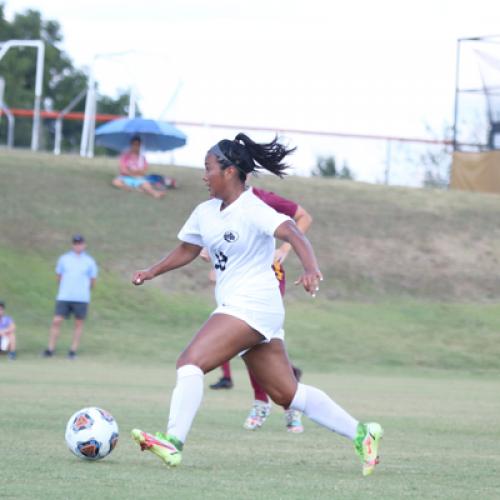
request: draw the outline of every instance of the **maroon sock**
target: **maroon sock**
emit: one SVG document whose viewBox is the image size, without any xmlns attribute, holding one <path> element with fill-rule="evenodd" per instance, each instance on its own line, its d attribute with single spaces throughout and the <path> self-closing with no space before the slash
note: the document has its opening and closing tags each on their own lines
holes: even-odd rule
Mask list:
<svg viewBox="0 0 500 500">
<path fill-rule="evenodd" d="M 221 366 L 223 374 L 223 377 L 228 379 L 232 379 L 231 374 L 230 362 L 228 361 L 224 363 Z"/>
<path fill-rule="evenodd" d="M 248 372 L 251 384 L 254 390 L 254 394 L 255 400 L 263 401 L 267 403 L 269 402 L 269 399 L 266 393 L 263 389 L 259 384 L 252 374 L 250 370 L 248 370 Z"/>
</svg>

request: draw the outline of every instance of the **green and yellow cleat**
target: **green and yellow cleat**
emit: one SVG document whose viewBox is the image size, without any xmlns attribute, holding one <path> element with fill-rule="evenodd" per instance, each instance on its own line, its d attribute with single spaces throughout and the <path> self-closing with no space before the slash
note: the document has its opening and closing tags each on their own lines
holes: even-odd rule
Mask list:
<svg viewBox="0 0 500 500">
<path fill-rule="evenodd" d="M 364 477 L 373 473 L 375 467 L 379 462 L 378 447 L 383 435 L 383 428 L 377 423 L 358 423 L 357 434 L 354 440 L 355 449 L 362 461 L 363 465 L 362 472 Z"/>
<path fill-rule="evenodd" d="M 131 435 L 135 442 L 140 445 L 142 451 L 146 450 L 150 451 L 157 456 L 168 466 L 173 467 L 179 465 L 182 459 L 182 443 L 175 438 L 159 432 L 154 436 L 138 429 L 133 429 Z"/>
</svg>

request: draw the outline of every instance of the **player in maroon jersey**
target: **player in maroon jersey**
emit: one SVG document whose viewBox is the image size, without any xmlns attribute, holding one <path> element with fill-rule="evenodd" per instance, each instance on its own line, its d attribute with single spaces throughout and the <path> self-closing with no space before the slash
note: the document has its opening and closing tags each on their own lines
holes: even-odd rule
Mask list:
<svg viewBox="0 0 500 500">
<path fill-rule="evenodd" d="M 295 202 L 268 191 L 254 187 L 252 187 L 253 193 L 268 205 L 280 213 L 287 215 L 294 220 L 298 228 L 305 234 L 312 222 L 312 218 L 306 210 Z M 258 429 L 263 425 L 271 410 L 271 404 L 268 396 L 250 371 L 248 371 L 251 384 L 254 391 L 254 402 L 247 418 L 244 423 L 244 429 L 253 430 Z M 278 278 L 281 295 L 284 296 L 286 284 L 285 275 L 283 264 L 291 248 L 289 244 L 284 242 L 276 249 L 273 267 L 277 280 Z M 303 432 L 303 428 L 300 411 L 289 409 L 285 411 L 286 427 L 289 432 L 299 433 Z M 230 362 L 228 361 L 221 366 L 223 375 L 216 383 L 210 385 L 210 389 L 229 389 L 233 387 L 231 373 Z M 299 382 L 301 370 L 293 365 L 294 374 Z M 203 252 L 202 259 L 209 261 L 208 253 Z"/>
</svg>

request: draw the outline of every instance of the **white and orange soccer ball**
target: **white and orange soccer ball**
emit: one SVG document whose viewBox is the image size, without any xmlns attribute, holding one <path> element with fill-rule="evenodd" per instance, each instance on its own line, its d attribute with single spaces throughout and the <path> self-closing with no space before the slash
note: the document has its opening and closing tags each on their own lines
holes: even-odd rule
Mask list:
<svg viewBox="0 0 500 500">
<path fill-rule="evenodd" d="M 108 412 L 100 408 L 94 407 L 88 407 L 75 412 L 70 418 L 66 426 L 65 439 L 68 447 L 77 457 L 87 460 L 99 460 L 109 455 L 113 450 L 117 443 L 119 435 L 119 431 L 117 423 L 113 416 Z"/>
</svg>

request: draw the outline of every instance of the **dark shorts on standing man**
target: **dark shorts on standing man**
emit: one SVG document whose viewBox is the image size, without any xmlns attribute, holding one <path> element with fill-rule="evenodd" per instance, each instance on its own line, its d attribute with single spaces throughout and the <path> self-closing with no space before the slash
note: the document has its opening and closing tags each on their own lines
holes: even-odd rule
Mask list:
<svg viewBox="0 0 500 500">
<path fill-rule="evenodd" d="M 84 302 L 62 301 L 57 300 L 55 307 L 55 316 L 61 316 L 67 319 L 73 314 L 76 319 L 85 319 L 87 315 L 88 307 L 88 303 Z"/>
</svg>

